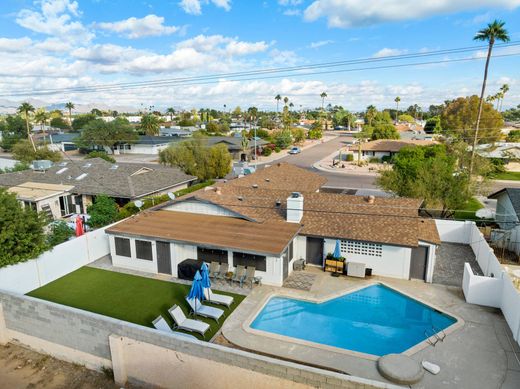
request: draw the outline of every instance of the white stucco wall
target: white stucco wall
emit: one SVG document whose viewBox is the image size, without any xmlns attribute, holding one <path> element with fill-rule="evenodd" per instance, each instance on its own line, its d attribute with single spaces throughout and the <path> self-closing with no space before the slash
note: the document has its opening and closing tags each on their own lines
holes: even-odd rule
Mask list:
<svg viewBox="0 0 520 389">
<path fill-rule="evenodd" d="M 152 243 L 152 253 L 153 261 L 140 259 L 136 258 L 135 238 L 128 238 L 130 241 L 131 257 L 128 257 L 117 255 L 115 249 L 115 238 L 112 234 L 109 237 L 110 249 L 112 260 L 113 265 L 119 267 L 147 272 L 152 273 L 157 273 L 157 267 L 156 246 L 155 241 L 151 241 Z M 148 241 L 145 239 L 138 239 L 143 240 Z"/>
<path fill-rule="evenodd" d="M 168 146 L 168 144 L 154 145 L 136 144 L 132 144 L 130 149 L 118 150 L 120 154 L 142 154 L 155 155 L 159 154 L 160 151 L 164 149 Z"/>
<path fill-rule="evenodd" d="M 167 207 L 163 208 L 165 210 L 184 212 L 210 215 L 235 217 L 237 214 L 220 206 L 212 204 L 205 203 L 198 201 L 191 201 L 187 200 L 185 201 L 177 202 Z"/>
</svg>

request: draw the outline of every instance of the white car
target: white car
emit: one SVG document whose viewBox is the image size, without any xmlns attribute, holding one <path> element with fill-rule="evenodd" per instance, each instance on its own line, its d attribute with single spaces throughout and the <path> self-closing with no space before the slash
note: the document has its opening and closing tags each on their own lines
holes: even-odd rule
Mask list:
<svg viewBox="0 0 520 389">
<path fill-rule="evenodd" d="M 297 154 L 301 153 L 301 149 L 298 147 L 292 147 L 289 152 L 289 154 Z"/>
</svg>

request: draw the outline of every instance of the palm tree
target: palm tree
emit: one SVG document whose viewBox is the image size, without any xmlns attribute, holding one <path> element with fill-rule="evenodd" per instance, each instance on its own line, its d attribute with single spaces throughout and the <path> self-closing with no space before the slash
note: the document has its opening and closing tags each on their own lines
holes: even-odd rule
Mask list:
<svg viewBox="0 0 520 389">
<path fill-rule="evenodd" d="M 173 121 L 173 118 L 175 114 L 175 109 L 172 107 L 168 107 L 170 108 L 167 108 L 166 112 L 170 117 L 170 121 Z"/>
<path fill-rule="evenodd" d="M 152 136 L 158 135 L 159 133 L 160 127 L 160 123 L 159 118 L 155 115 L 151 113 L 150 113 L 143 115 L 141 118 L 141 122 L 140 127 L 143 132 L 147 135 Z"/>
<path fill-rule="evenodd" d="M 504 28 L 505 22 L 499 20 L 495 20 L 487 25 L 487 27 L 478 31 L 474 38 L 477 41 L 488 41 L 488 50 L 485 67 L 484 75 L 481 92 L 476 123 L 470 164 L 470 176 L 473 172 L 473 165 L 475 152 L 477 143 L 484 98 L 491 55 L 493 47 L 496 41 L 508 42 L 510 38 L 506 29 Z"/>
<path fill-rule="evenodd" d="M 326 92 L 322 92 L 320 95 L 320 96 L 322 100 L 322 112 L 324 109 L 324 101 L 327 96 L 327 93 Z"/>
<path fill-rule="evenodd" d="M 284 104 L 286 107 L 288 102 L 289 102 L 289 99 L 287 96 L 283 98 Z"/>
<path fill-rule="evenodd" d="M 46 139 L 45 126 L 46 122 L 50 119 L 50 113 L 45 110 L 43 107 L 38 109 L 35 113 L 34 118 L 35 122 L 40 124 L 40 128 L 43 134 L 44 144 L 46 143 Z"/>
<path fill-rule="evenodd" d="M 277 94 L 275 97 L 276 102 L 277 100 L 277 114 L 279 111 L 279 103 L 282 98 L 280 94 Z"/>
<path fill-rule="evenodd" d="M 25 102 L 18 107 L 17 112 L 23 115 L 25 119 L 26 123 L 27 136 L 33 147 L 34 151 L 36 151 L 36 148 L 33 140 L 31 136 L 31 131 L 29 121 L 29 117 L 30 113 L 35 111 L 35 107 L 30 104 L 31 103 Z"/>
<path fill-rule="evenodd" d="M 72 109 L 76 108 L 75 107 L 75 106 L 72 102 L 68 102 L 65 104 L 65 108 L 68 109 L 69 113 L 69 125 L 71 129 L 72 127 Z"/>
<path fill-rule="evenodd" d="M 503 99 L 505 95 L 509 90 L 509 86 L 508 84 L 504 84 L 500 89 L 502 97 L 501 95 L 501 98 L 499 112 L 502 112 L 502 107 Z"/>
<path fill-rule="evenodd" d="M 395 118 L 396 123 L 398 122 L 399 108 L 399 104 L 401 100 L 401 99 L 398 95 L 394 100 L 396 104 L 396 120 Z"/>
<path fill-rule="evenodd" d="M 373 105 L 369 105 L 367 108 L 365 115 L 365 117 L 368 123 L 366 123 L 370 126 L 372 125 L 372 121 L 373 121 L 376 115 L 377 111 L 376 107 Z"/>
</svg>

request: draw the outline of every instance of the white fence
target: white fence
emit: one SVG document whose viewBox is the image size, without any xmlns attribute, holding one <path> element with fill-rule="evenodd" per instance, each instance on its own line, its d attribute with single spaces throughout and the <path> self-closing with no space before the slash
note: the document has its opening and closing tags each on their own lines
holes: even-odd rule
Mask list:
<svg viewBox="0 0 520 389">
<path fill-rule="evenodd" d="M 109 247 L 108 236 L 104 233 L 107 227 L 87 233 L 82 236 L 63 243 L 44 253 L 35 259 L 1 268 L 0 269 L 0 289 L 22 294 L 38 288 L 86 265 L 104 256 L 109 254 Z"/>
<path fill-rule="evenodd" d="M 468 263 L 465 264 L 462 288 L 467 302 L 475 304 L 500 308 L 512 332 L 514 338 L 520 345 L 520 293 L 514 286 L 509 274 L 503 268 L 474 222 L 467 221 L 463 222 L 459 221 L 435 220 L 441 240 L 445 242 L 467 244 L 471 247 L 484 276 L 475 275 Z"/>
</svg>

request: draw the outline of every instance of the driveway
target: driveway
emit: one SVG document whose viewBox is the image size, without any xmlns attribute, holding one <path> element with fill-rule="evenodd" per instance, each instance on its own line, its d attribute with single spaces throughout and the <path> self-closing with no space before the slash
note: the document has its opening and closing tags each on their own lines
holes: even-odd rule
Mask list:
<svg viewBox="0 0 520 389">
<path fill-rule="evenodd" d="M 444 285 L 462 287 L 462 282 L 464 270 L 464 263 L 468 262 L 475 274 L 479 275 L 483 274 L 475 258 L 475 256 L 470 246 L 468 245 L 449 243 L 443 243 L 436 249 L 436 259 L 433 277 L 433 283 L 443 284 Z"/>
</svg>

